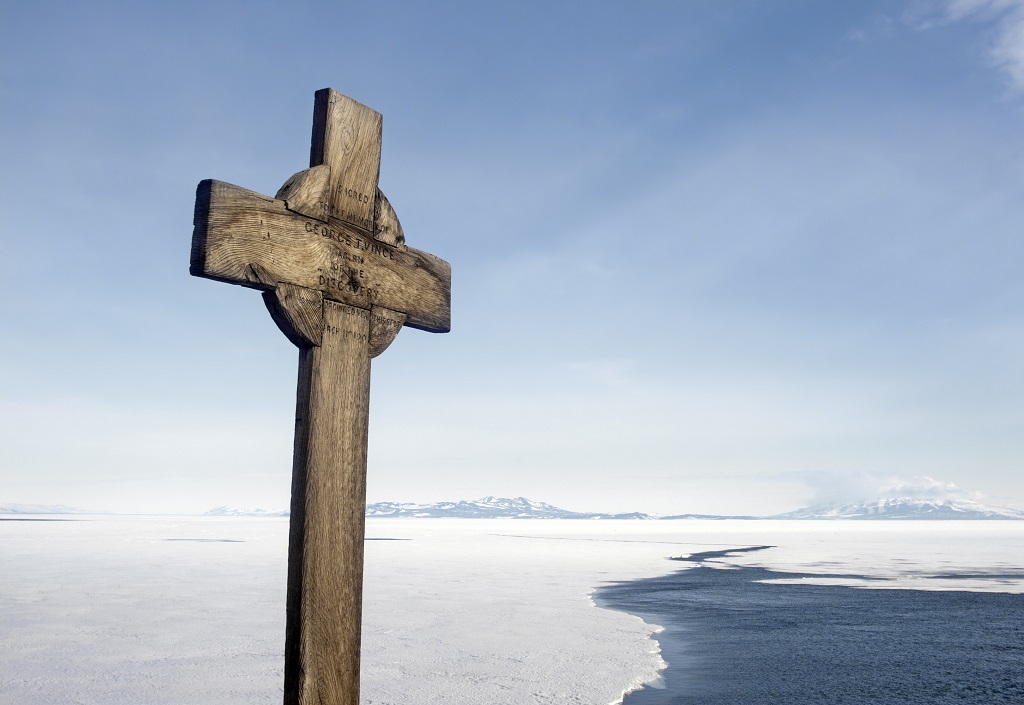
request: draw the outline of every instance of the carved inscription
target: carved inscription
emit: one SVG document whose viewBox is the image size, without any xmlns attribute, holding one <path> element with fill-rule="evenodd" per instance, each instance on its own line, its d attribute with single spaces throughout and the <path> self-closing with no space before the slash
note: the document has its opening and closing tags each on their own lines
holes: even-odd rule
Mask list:
<svg viewBox="0 0 1024 705">
<path fill-rule="evenodd" d="M 340 190 L 349 198 L 354 200 L 359 203 L 364 204 L 368 204 L 370 201 L 370 196 L 363 194 L 355 189 L 342 187 Z"/>
<path fill-rule="evenodd" d="M 402 327 L 402 323 L 397 320 L 379 315 L 372 314 L 370 319 L 372 324 L 376 326 L 380 326 L 384 331 L 391 332 L 397 332 Z"/>
<path fill-rule="evenodd" d="M 362 343 L 368 342 L 368 335 L 364 332 L 361 333 L 330 324 L 325 324 L 324 331 L 324 335 L 339 336 L 347 340 L 355 340 Z M 335 311 L 345 315 L 354 316 L 365 320 L 369 319 L 370 315 L 368 311 L 328 300 L 324 302 L 325 307 L 329 307 Z"/>
<path fill-rule="evenodd" d="M 320 287 L 334 289 L 340 292 L 365 297 L 372 301 L 376 300 L 378 296 L 377 290 L 368 283 L 367 278 L 363 269 L 346 265 L 343 258 L 332 258 L 327 269 L 319 268 L 320 273 L 318 279 Z"/>
<path fill-rule="evenodd" d="M 318 280 L 319 286 L 346 294 L 364 297 L 371 303 L 378 299 L 378 291 L 369 280 L 363 267 L 366 261 L 364 253 L 387 260 L 395 261 L 394 251 L 366 237 L 353 233 L 345 228 L 337 227 L 307 219 L 304 223 L 304 230 L 314 236 L 319 236 L 351 249 L 355 252 L 339 248 L 333 254 L 327 268 L 318 268 L 319 275 Z"/>
<path fill-rule="evenodd" d="M 405 314 L 382 307 L 374 306 L 370 311 L 369 325 L 370 339 L 369 351 L 372 358 L 377 356 L 387 348 L 395 338 L 406 320 Z"/>
<path fill-rule="evenodd" d="M 306 232 L 315 234 L 353 248 L 358 251 L 367 252 L 384 259 L 395 261 L 395 252 L 387 246 L 351 232 L 343 228 L 333 227 L 314 220 L 305 220 L 304 227 Z"/>
<path fill-rule="evenodd" d="M 198 189 L 190 270 L 196 275 L 268 290 L 285 283 L 322 291 L 327 298 L 364 308 L 379 307 L 404 312 L 408 318 L 405 325 L 433 331 L 447 331 L 450 327 L 450 268 L 447 263 L 412 248 L 381 242 L 350 224 L 333 218 L 326 222 L 288 210 L 286 203 L 226 183 L 209 180 L 201 183 Z"/>
<path fill-rule="evenodd" d="M 441 333 L 450 330 L 450 266 L 441 259 L 407 246 L 396 212 L 378 188 L 382 129 L 380 113 L 327 88 L 316 93 L 309 168 L 291 176 L 273 198 L 219 181 L 205 180 L 197 186 L 190 268 L 193 275 L 260 289 L 274 321 L 300 350 L 289 545 L 284 678 L 284 704 L 358 705 L 370 359 L 384 351 L 404 325 Z"/>
<path fill-rule="evenodd" d="M 362 213 L 358 212 L 367 208 L 371 202 L 371 197 L 355 189 L 338 185 L 336 190 L 335 203 L 343 199 L 360 205 L 356 211 L 348 208 L 337 208 L 332 206 L 329 211 L 332 216 L 351 223 L 365 230 L 373 230 L 373 220 Z"/>
</svg>

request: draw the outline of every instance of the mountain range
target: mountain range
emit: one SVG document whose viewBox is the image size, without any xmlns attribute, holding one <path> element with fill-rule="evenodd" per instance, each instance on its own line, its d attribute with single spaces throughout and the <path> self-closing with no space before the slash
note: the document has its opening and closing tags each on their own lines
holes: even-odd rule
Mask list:
<svg viewBox="0 0 1024 705">
<path fill-rule="evenodd" d="M 485 518 L 587 519 L 651 519 L 656 517 L 637 512 L 625 513 L 610 513 L 578 512 L 562 509 L 546 503 L 534 501 L 521 497 L 511 499 L 489 496 L 473 501 L 443 502 L 427 504 L 382 502 L 367 505 L 367 516 L 376 517 L 432 517 Z"/>
<path fill-rule="evenodd" d="M 899 497 L 849 504 L 832 504 L 803 508 L 771 517 L 777 519 L 911 520 L 974 520 L 997 519 L 1024 519 L 1024 511 L 1008 508 L 988 506 L 971 500 L 959 499 L 922 499 Z"/>
<path fill-rule="evenodd" d="M 511 499 L 489 496 L 477 500 L 428 503 L 406 503 L 384 502 L 367 504 L 367 517 L 420 518 L 505 518 L 528 519 L 613 519 L 660 520 L 694 519 L 711 520 L 748 520 L 761 519 L 784 520 L 1024 520 L 1024 511 L 985 505 L 969 500 L 949 500 L 919 499 L 907 497 L 878 499 L 859 503 L 818 505 L 771 516 L 688 514 L 660 516 L 638 512 L 618 513 L 584 512 L 573 511 L 521 497 Z M 219 507 L 206 513 L 211 516 L 288 516 L 288 511 L 251 510 Z"/>
<path fill-rule="evenodd" d="M 367 504 L 366 515 L 370 517 L 564 519 L 668 520 L 689 519 L 714 520 L 753 520 L 758 519 L 783 520 L 1024 520 L 1024 511 L 987 505 L 964 499 L 922 499 L 907 497 L 885 498 L 856 503 L 838 503 L 812 506 L 770 516 L 691 514 L 660 516 L 640 512 L 614 513 L 572 511 L 522 497 L 506 498 L 488 496 L 478 500 L 428 503 L 410 503 L 382 502 Z M 0 504 L 0 514 L 102 514 L 97 511 L 57 505 L 21 504 Z M 288 510 L 249 509 L 221 506 L 205 512 L 206 516 L 288 517 Z"/>
</svg>

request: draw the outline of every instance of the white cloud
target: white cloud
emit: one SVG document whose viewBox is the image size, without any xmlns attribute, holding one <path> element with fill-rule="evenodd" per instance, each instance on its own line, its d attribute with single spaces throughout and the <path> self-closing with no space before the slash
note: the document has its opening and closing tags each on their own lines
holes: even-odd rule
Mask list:
<svg viewBox="0 0 1024 705">
<path fill-rule="evenodd" d="M 921 31 L 942 25 L 965 21 L 978 22 L 992 26 L 992 37 L 989 55 L 993 64 L 1007 73 L 1017 89 L 1024 90 L 1024 0 L 948 0 L 941 10 L 908 19 L 911 24 Z"/>
<path fill-rule="evenodd" d="M 959 499 L 980 500 L 981 493 L 969 491 L 959 487 L 955 483 L 939 481 L 927 476 L 917 476 L 910 478 L 891 478 L 882 484 L 880 490 L 880 497 L 890 498 L 897 497 L 908 497 L 918 499 L 934 499 L 938 500 L 953 499 Z"/>
<path fill-rule="evenodd" d="M 813 490 L 812 504 L 848 503 L 900 497 L 904 498 L 942 500 L 968 500 L 979 501 L 982 497 L 980 492 L 966 490 L 951 482 L 944 482 L 925 475 L 902 477 L 869 472 L 850 472 L 846 473 L 816 473 L 803 475 L 803 479 Z"/>
</svg>

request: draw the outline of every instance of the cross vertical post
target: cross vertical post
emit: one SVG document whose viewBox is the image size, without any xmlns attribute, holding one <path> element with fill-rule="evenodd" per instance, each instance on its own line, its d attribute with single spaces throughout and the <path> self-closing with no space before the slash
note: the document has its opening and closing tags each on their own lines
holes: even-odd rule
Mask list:
<svg viewBox="0 0 1024 705">
<path fill-rule="evenodd" d="M 274 199 L 212 179 L 200 183 L 197 192 L 190 270 L 193 275 L 261 289 L 270 315 L 287 337 L 300 348 L 289 539 L 284 705 L 358 705 L 369 395 L 371 359 L 385 350 L 404 325 L 438 333 L 450 330 L 450 265 L 438 258 L 406 246 L 404 233 L 391 205 L 378 188 L 382 122 L 380 114 L 329 88 L 316 92 L 310 168 L 289 178 Z"/>
<path fill-rule="evenodd" d="M 328 301 L 324 304 L 324 336 L 320 346 L 305 348 L 300 353 L 289 541 L 284 705 L 303 703 L 333 703 L 357 705 L 360 661 L 363 551 L 365 518 L 366 467 L 370 374 L 370 359 L 367 353 L 368 317 L 362 310 Z"/>
</svg>

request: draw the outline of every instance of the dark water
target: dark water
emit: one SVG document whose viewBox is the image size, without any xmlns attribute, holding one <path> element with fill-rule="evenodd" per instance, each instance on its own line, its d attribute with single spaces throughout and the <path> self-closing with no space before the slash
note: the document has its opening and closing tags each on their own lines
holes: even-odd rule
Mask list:
<svg viewBox="0 0 1024 705">
<path fill-rule="evenodd" d="M 704 565 L 667 576 L 606 586 L 594 594 L 600 605 L 634 614 L 666 628 L 657 638 L 669 668 L 663 673 L 665 688 L 645 688 L 626 697 L 623 705 L 821 705 L 834 703 L 899 705 L 965 703 L 983 705 L 1024 704 L 1024 595 L 954 591 L 863 589 L 835 586 L 760 584 L 756 580 L 802 577 L 758 568 L 716 569 Z"/>
</svg>

